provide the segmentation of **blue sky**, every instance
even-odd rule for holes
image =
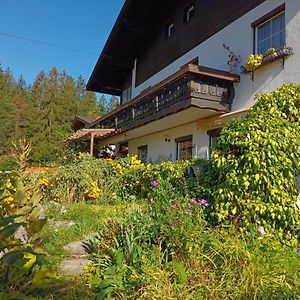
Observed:
[[[9,34],[49,43],[77,49],[93,53],[100,54],[101,51],[123,4],[125,0],[5,0],[1,0],[0,33]],[[99,56],[97,56],[38,44],[27,41],[11,38],[0,34],[0,61],[3,68],[10,68],[17,79],[22,75],[27,83],[32,83],[36,75],[42,70],[48,71],[52,66],[56,66],[60,71],[65,70],[74,77],[78,77],[80,73],[87,81]]]

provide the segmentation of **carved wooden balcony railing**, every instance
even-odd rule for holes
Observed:
[[[234,97],[234,90],[233,83],[239,81],[239,76],[227,72],[201,67],[194,65],[187,65],[162,82],[148,89],[143,93],[134,99],[111,112],[93,123],[90,127],[105,128],[120,128],[124,130],[129,130],[187,108],[192,107],[197,107],[200,109],[207,109],[225,113],[230,111],[232,101]]]

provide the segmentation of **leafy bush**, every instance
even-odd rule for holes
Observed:
[[[12,157],[8,156],[0,156],[0,172],[3,171],[12,171],[16,170],[18,166],[14,159]]]
[[[263,226],[265,230],[276,229],[281,237],[289,238],[299,221],[297,217],[297,209],[295,203],[297,196],[295,177],[298,171],[300,152],[300,87],[295,85],[285,85],[274,92],[258,96],[257,102],[245,117],[233,120],[225,126],[218,140],[217,145],[212,154],[212,171],[210,175],[212,193],[211,197],[215,216],[218,222],[235,224],[243,229],[249,229],[253,226]]]
[[[0,260],[0,279],[1,285],[0,290],[0,294],[6,295],[7,299],[12,299],[21,292],[24,294],[30,294],[35,288],[49,285],[49,275],[51,279],[54,276],[45,270],[36,267],[38,256],[46,254],[39,246],[39,240],[34,237],[38,233],[45,224],[46,219],[40,219],[39,195],[37,194],[30,196],[27,192],[19,177],[15,176],[0,186],[0,204],[1,208],[0,221],[0,250],[2,254]]]

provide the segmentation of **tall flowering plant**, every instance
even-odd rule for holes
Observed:
[[[236,55],[233,51],[231,51],[230,47],[223,43],[223,48],[227,51],[229,52],[228,57],[227,64],[228,64],[230,68],[230,72],[233,73],[237,74],[239,71],[240,59],[240,55]]]

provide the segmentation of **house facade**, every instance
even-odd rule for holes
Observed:
[[[112,129],[108,134],[99,137],[100,146],[115,145],[121,155],[138,155],[143,161],[155,163],[165,160],[200,158],[208,159],[209,149],[226,122],[233,118],[243,115],[255,102],[255,95],[272,91],[285,83],[300,82],[300,0],[254,0],[250,1],[238,0],[178,0],[150,1],[126,0],[124,5],[88,82],[87,89],[92,91],[117,95],[121,97],[121,105],[115,110],[92,123],[89,127]],[[257,68],[244,68],[251,53],[258,53],[264,55],[261,65]]]

